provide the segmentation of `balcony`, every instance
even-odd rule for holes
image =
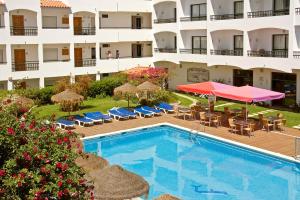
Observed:
[[[96,59],[78,59],[80,60],[75,60],[75,67],[89,67],[96,66]]]
[[[276,16],[289,15],[289,9],[285,9],[281,10],[272,10],[262,11],[248,12],[248,18],[254,18],[265,17]]]
[[[294,51],[293,54],[294,58],[296,59],[300,59],[300,51]]]
[[[70,27],[69,26],[65,27],[67,26],[46,26],[46,25],[41,28],[43,29],[69,29]]]
[[[12,70],[13,72],[24,71],[35,71],[39,70],[39,62],[37,61],[27,61],[22,63],[18,62],[19,63],[12,62]]]
[[[235,50],[231,50],[225,49],[227,50],[210,50],[210,54],[213,55],[219,55],[234,56],[243,56],[243,49]]]
[[[205,15],[206,16],[191,17],[181,17],[180,20],[182,22],[197,21],[206,21],[207,20],[207,16]]]
[[[248,56],[251,57],[271,57],[284,58],[288,58],[288,50],[277,50],[269,51],[261,50],[257,51],[249,50],[248,52]],[[295,58],[295,54],[294,52],[294,56]]]
[[[175,48],[154,48],[154,51],[157,53],[177,53],[177,49]]]
[[[242,19],[244,16],[242,13],[240,14],[231,14],[215,15],[211,15],[210,18],[211,21],[222,20],[237,19]]]
[[[171,23],[175,23],[176,22],[176,18],[171,18],[167,19],[155,19],[154,22],[156,24]]]
[[[10,28],[10,34],[13,36],[37,36],[38,34],[38,28],[36,27],[18,27],[14,26]]]
[[[95,35],[96,33],[96,28],[94,27],[84,27],[80,28],[74,27],[74,35]]]
[[[179,50],[181,54],[196,54],[207,55],[207,49],[181,49]]]
[[[68,62],[71,60],[69,59],[46,59],[42,61],[45,63],[58,62]]]
[[[136,30],[143,29],[152,29],[152,27],[150,26],[146,26],[148,27],[144,26],[139,27],[125,26],[101,26],[101,24],[99,28],[102,29],[132,29]]]

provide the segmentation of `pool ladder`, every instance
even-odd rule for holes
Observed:
[[[189,133],[189,140],[195,144],[200,144],[202,143],[198,140],[197,136],[191,133],[190,135]]]

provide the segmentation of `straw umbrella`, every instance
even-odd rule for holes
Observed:
[[[145,82],[141,84],[138,86],[136,87],[141,91],[146,92],[147,98],[148,99],[149,92],[150,94],[152,91],[152,93],[157,91],[160,90],[160,87],[148,81],[145,81]]]
[[[162,195],[155,199],[156,200],[181,200],[178,198],[168,194],[163,194],[165,195]]]
[[[62,108],[62,110],[67,111],[68,111],[70,115],[70,111],[73,111],[79,107],[78,105],[84,100],[84,98],[83,96],[76,93],[68,89],[51,97],[52,102],[60,104]]]
[[[129,83],[127,83],[123,85],[114,89],[114,95],[118,95],[126,97],[128,102],[128,107],[129,109],[129,104],[130,96],[132,96],[136,95],[139,90],[138,89],[138,88]]]
[[[92,177],[95,177],[94,183],[95,189],[94,187],[95,193],[95,198],[101,200],[119,200],[130,199],[143,196],[144,195],[148,198],[149,188],[149,184],[141,177],[128,171],[117,165],[112,165],[114,166],[107,167],[101,170],[96,171],[94,174],[92,173]]]

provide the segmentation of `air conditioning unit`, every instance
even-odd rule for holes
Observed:
[[[104,48],[106,48],[110,47],[110,44],[102,44],[103,49]]]

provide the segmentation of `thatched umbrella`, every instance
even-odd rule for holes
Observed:
[[[129,104],[130,96],[132,96],[136,95],[139,90],[138,89],[138,88],[129,83],[125,83],[125,84],[121,86],[114,89],[114,95],[118,95],[126,97],[128,102],[128,107],[129,109]]]
[[[93,154],[86,154],[86,155],[79,157],[75,160],[76,164],[81,167],[86,171],[89,172],[93,172],[95,170],[101,170],[109,165],[108,161],[101,157],[97,156]]]
[[[152,93],[157,91],[160,90],[160,87],[148,81],[145,81],[145,82],[141,84],[138,86],[136,87],[141,91],[146,92],[147,100],[150,92],[151,93],[152,91]]]
[[[83,96],[76,93],[68,89],[51,97],[52,102],[57,103],[61,105],[63,111],[68,111],[70,114],[70,111],[73,111],[79,108],[79,104],[84,100],[84,97]]]
[[[163,194],[165,195],[162,195],[155,199],[156,200],[181,200],[178,198],[168,194]]]
[[[101,170],[97,171],[98,172],[92,175],[95,177],[94,184],[95,199],[104,200],[119,200],[130,199],[143,196],[144,194],[147,198],[149,191],[149,184],[141,177],[128,171],[117,165],[112,165],[114,166],[107,167]]]

